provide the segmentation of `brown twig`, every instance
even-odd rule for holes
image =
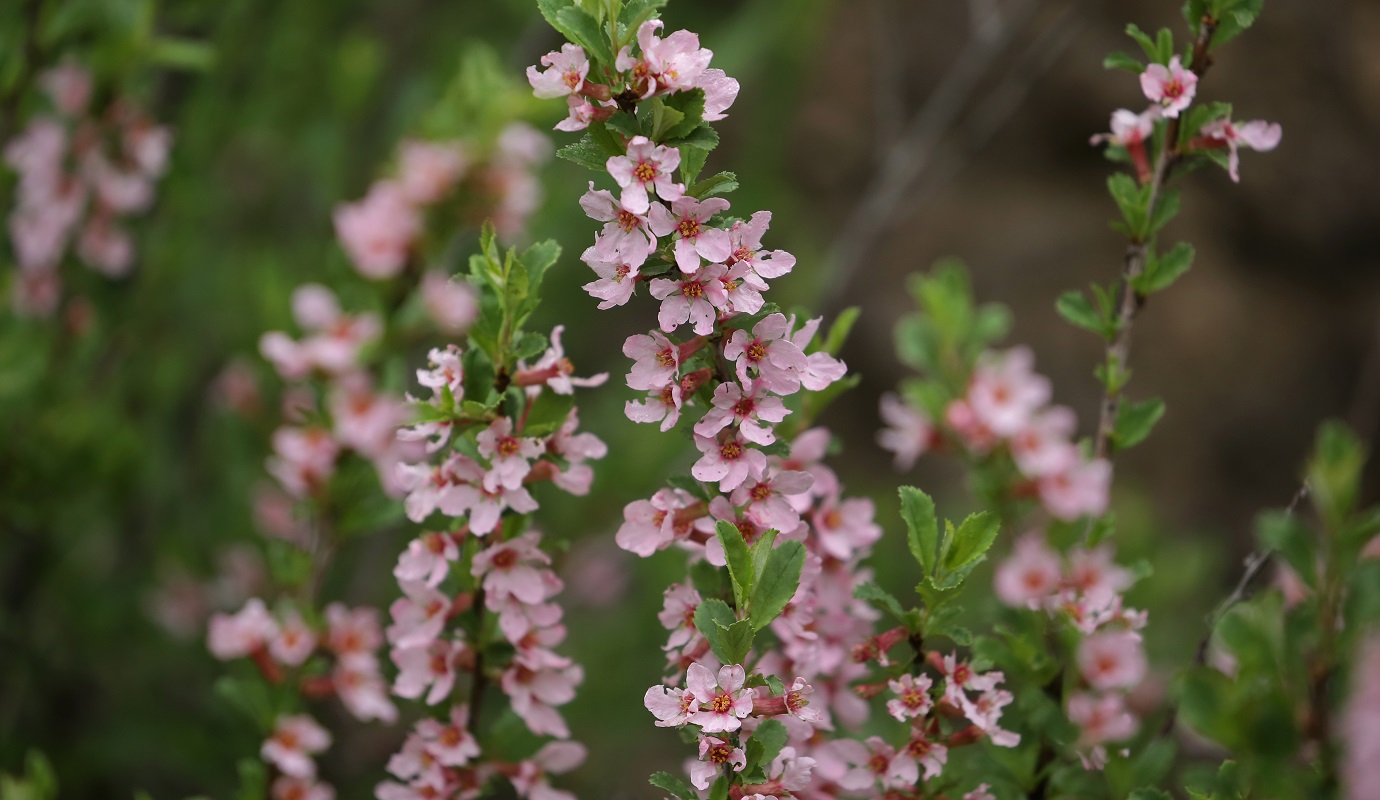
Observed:
[[[1124,252],[1117,310],[1116,336],[1107,345],[1104,365],[1110,369],[1122,370],[1128,362],[1134,319],[1146,302],[1146,296],[1135,289],[1134,282],[1144,271],[1150,250],[1150,243],[1133,237]],[[1182,155],[1178,145],[1184,113],[1168,121],[1163,145],[1157,157],[1149,185],[1149,201],[1147,205],[1147,216],[1153,219],[1170,171]],[[1121,402],[1121,389],[1109,387],[1114,376],[1108,374],[1109,388],[1104,394],[1095,441],[1095,456],[1109,459],[1112,439]],[[1191,68],[1201,81],[1211,64],[1208,48],[1217,26],[1216,20],[1205,18],[1201,21],[1194,45]]]

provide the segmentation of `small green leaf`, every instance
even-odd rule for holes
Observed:
[[[859,584],[854,590],[853,597],[866,601],[881,609],[890,613],[898,619],[903,619],[906,612],[896,598],[873,582],[868,581]]]
[[[728,800],[729,796],[729,779],[727,775],[721,775],[714,783],[710,790],[709,800]]]
[[[831,326],[820,350],[834,356],[838,355],[851,332],[861,312],[860,306],[851,306],[840,312]]]
[[[1157,43],[1153,40],[1135,24],[1129,24],[1124,32],[1138,43],[1149,59],[1153,61],[1158,61],[1159,49]]]
[[[752,556],[740,530],[730,522],[720,520],[716,526],[716,534],[724,550],[725,557],[734,589],[735,602],[740,609],[745,607],[751,594],[754,583],[753,561]]]
[[[700,189],[701,182],[696,182],[697,177],[703,169],[709,153],[707,149],[690,145],[684,145],[679,148],[681,156],[681,163],[680,167],[683,183],[690,187],[686,192],[692,196],[701,198],[716,193],[712,187],[708,187],[701,194]],[[736,179],[733,183],[733,188],[737,188]]]
[[[590,56],[608,66],[613,66],[615,58],[605,30],[595,18],[581,8],[573,6],[560,9],[557,13],[557,20],[565,27],[563,31],[572,42],[584,48]]]
[[[1178,243],[1167,252],[1151,257],[1144,272],[1133,281],[1133,286],[1140,294],[1147,295],[1161,291],[1169,286],[1191,268],[1195,253],[1194,248],[1186,243]]]
[[[933,500],[927,495],[915,487],[900,487],[901,513],[908,530],[908,545],[911,553],[921,567],[925,575],[932,575],[938,560],[939,546],[939,535]]]
[[[767,719],[760,723],[753,733],[747,748],[748,770],[758,766],[765,770],[778,755],[787,742],[788,734],[784,725],[778,719]]]
[[[778,534],[778,530],[770,529],[760,534],[756,542],[750,546],[751,564],[751,573],[754,577],[762,575],[766,567],[766,563],[774,549],[774,543]]]
[[[977,514],[969,515],[957,529],[950,547],[945,557],[944,566],[947,571],[954,572],[974,564],[981,560],[994,542],[1000,527],[1000,518],[996,515],[985,511]]]
[[[1115,52],[1108,55],[1104,60],[1103,65],[1104,69],[1124,69],[1138,74],[1144,71],[1145,65],[1139,60],[1124,52]]]
[[[650,784],[667,792],[680,800],[698,800],[698,793],[682,780],[667,772],[654,772],[649,778]]]
[[[721,659],[726,664],[742,664],[745,660],[752,647],[756,632],[750,619],[742,619],[728,626],[717,623],[720,627],[719,638],[722,650]]]
[[[707,152],[712,150],[719,144],[719,137],[714,128],[707,123],[703,123],[687,135],[682,137],[668,139],[664,142],[667,146],[678,147],[690,146],[702,149]]]
[[[1346,518],[1354,509],[1358,496],[1361,473],[1366,457],[1365,449],[1353,432],[1342,422],[1330,421],[1321,425],[1315,441],[1314,450],[1307,467],[1307,482],[1313,503],[1322,518],[1332,530],[1341,530]]]
[[[1181,206],[1181,193],[1175,189],[1166,189],[1159,197],[1153,210],[1153,216],[1150,222],[1150,227],[1147,235],[1152,236],[1157,233],[1178,214]]]
[[[1076,290],[1072,290],[1060,295],[1056,302],[1056,310],[1065,320],[1076,326],[1093,332],[1104,338],[1108,338],[1108,325],[1103,315],[1096,310],[1083,292]]]
[[[725,194],[739,189],[739,183],[734,172],[721,172],[715,175],[700,181],[693,183],[687,191],[689,195],[701,199],[709,196]],[[682,149],[682,171],[683,175],[687,174],[686,155],[687,151],[695,154],[701,160],[693,172],[697,175],[702,166],[704,159],[707,155],[707,151],[696,148],[687,147]]]
[[[705,636],[716,656],[725,664],[735,663],[727,658],[721,637],[722,631],[731,627],[738,621],[733,612],[725,602],[716,598],[702,600],[697,608],[694,617],[695,626],[700,633]]]
[[[1263,549],[1277,553],[1308,587],[1317,587],[1317,541],[1304,524],[1293,514],[1281,509],[1262,512],[1257,518],[1255,527],[1257,539]]]
[[[1119,450],[1132,447],[1145,439],[1165,412],[1164,402],[1156,398],[1137,403],[1126,403],[1120,410],[1116,419],[1114,436]]]
[[[1126,233],[1138,241],[1144,238],[1148,222],[1148,213],[1147,209],[1148,195],[1131,176],[1125,173],[1116,173],[1108,178],[1108,190],[1118,207],[1125,222]]]
[[[531,404],[521,431],[522,435],[528,437],[546,437],[556,432],[567,420],[574,405],[575,399],[573,395],[558,394],[553,391],[542,391]]]
[[[796,540],[789,540],[774,548],[767,558],[761,574],[757,578],[749,605],[752,624],[755,630],[761,630],[777,617],[796,593],[805,559],[806,552],[803,544]]]
[[[559,149],[556,153],[557,157],[570,161],[601,173],[605,172],[607,162],[610,157],[600,145],[596,143],[592,136],[587,132],[580,140]]]

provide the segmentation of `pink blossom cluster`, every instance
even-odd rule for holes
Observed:
[[[708,67],[713,52],[700,46],[698,34],[683,29],[663,38],[659,35],[664,23],[654,19],[641,24],[637,34],[639,54],[633,57],[631,44],[620,49],[613,66],[620,73],[616,80],[639,101],[661,95],[699,89],[705,94],[703,120],[710,121],[722,120],[738,94],[740,84],[719,69]],[[583,48],[573,43],[540,58],[542,69],[528,66],[527,77],[535,96],[542,99],[566,98],[569,116],[555,126],[556,130],[571,132],[587,128],[590,123],[607,120],[618,108],[609,85],[589,81],[590,61]]]
[[[529,126],[514,122],[501,133],[487,152],[460,141],[404,141],[398,149],[396,175],[376,180],[362,199],[337,207],[334,216],[335,232],[356,270],[367,279],[384,280],[397,277],[416,256],[426,229],[428,210],[448,208],[473,214],[476,222],[490,217],[498,232],[507,239],[517,236],[540,201],[540,184],[532,170],[550,157],[550,141]],[[425,293],[427,309],[442,328],[450,333],[462,333],[477,311],[472,297],[455,286],[447,297],[445,276],[438,272],[427,275],[433,286]]]
[[[1052,391],[1049,379],[1033,371],[1033,355],[1028,348],[1018,347],[1002,352],[989,350],[980,357],[967,386],[965,396],[951,401],[945,410],[942,426],[892,393],[882,396],[880,413],[889,427],[878,434],[878,444],[894,453],[897,468],[908,470],[919,456],[938,445],[952,444],[980,457],[1000,452],[1008,453],[1025,482],[1013,488],[1016,493],[1034,495],[1049,514],[1067,522],[1085,516],[1101,516],[1107,509],[1111,476],[1110,464],[1104,459],[1086,457],[1072,439],[1077,427],[1076,414],[1064,406],[1049,406]]]
[[[1040,532],[1030,532],[1018,539],[1012,554],[996,568],[994,590],[1001,601],[1013,607],[1044,610],[1051,616],[1067,621],[1081,636],[1075,656],[1082,687],[1066,699],[1066,712],[1080,730],[1080,755],[1088,769],[1100,769],[1106,762],[1106,744],[1126,740],[1138,730],[1138,720],[1125,704],[1126,693],[1140,685],[1147,675],[1148,667],[1140,632],[1147,623],[1147,613],[1124,606],[1123,593],[1134,582],[1131,572],[1115,564],[1109,545],[1073,549],[1065,557],[1049,546]]]
[[[1095,145],[1104,143],[1125,149],[1136,169],[1139,180],[1144,183],[1151,179],[1152,170],[1147,150],[1156,123],[1163,119],[1183,119],[1196,94],[1198,77],[1192,69],[1184,67],[1179,56],[1174,55],[1168,65],[1152,63],[1138,76],[1142,92],[1151,105],[1141,113],[1121,108],[1112,114],[1109,133],[1094,135],[1090,142]],[[1258,120],[1234,124],[1229,116],[1210,121],[1194,134],[1188,145],[1190,151],[1228,150],[1228,173],[1234,182],[1239,182],[1239,151],[1242,147],[1260,152],[1272,151],[1282,140],[1281,125]]]
[[[7,222],[19,271],[11,297],[17,314],[48,316],[58,307],[61,291],[58,270],[74,234],[76,255],[88,266],[110,277],[124,277],[133,266],[134,246],[130,235],[121,225],[121,219],[148,211],[154,200],[154,186],[166,168],[172,136],[168,128],[154,124],[127,99],[115,100],[99,115],[90,108],[93,91],[91,74],[70,61],[46,72],[40,78],[55,113],[36,115],[4,149],[4,161],[18,174],[17,199]]]
[[[289,683],[304,697],[337,696],[350,714],[361,721],[395,722],[398,712],[388,695],[388,686],[382,674],[377,653],[384,640],[377,610],[365,607],[350,608],[336,602],[325,609],[325,625],[318,629],[307,622],[295,607],[285,604],[272,611],[259,598],[251,598],[239,612],[212,616],[206,642],[211,653],[220,660],[250,659],[269,683]],[[328,800],[335,795],[329,786],[318,781],[312,755],[327,749],[332,737],[307,714],[282,715],[260,751],[265,761],[273,766],[279,775],[272,788],[275,800],[304,797]]]
[[[457,424],[447,420],[417,422],[400,436],[423,444],[433,460],[399,466],[409,519],[422,523],[438,513],[447,518],[456,533],[423,533],[401,554],[394,572],[403,594],[389,609],[393,622],[386,632],[398,673],[392,692],[433,705],[451,702],[449,724],[424,718],[388,765],[394,778],[377,786],[379,800],[438,797],[475,798],[493,775],[506,776],[520,797],[557,800],[571,796],[548,785],[546,775],[566,772],[584,761],[584,747],[569,741],[570,731],[558,708],[573,700],[583,669],[555,650],[566,637],[562,609],[553,599],[563,588],[536,530],[505,527],[502,521],[534,512],[538,507],[527,486],[547,479],[570,494],[587,494],[593,477],[587,461],[602,458],[608,449],[595,435],[579,431],[575,408],[554,433],[524,436],[529,413],[543,394],[570,395],[575,387],[599,385],[608,377],[576,378],[561,345],[559,328],[552,333],[550,348],[531,367],[521,362],[512,383],[523,388],[528,407],[518,420],[498,415],[490,423]],[[557,739],[515,766],[483,758],[469,719],[490,683],[497,686],[532,733]],[[418,370],[418,383],[432,390],[432,397],[413,401],[419,408],[453,407],[465,399],[463,352],[456,345],[430,352],[428,368]],[[496,632],[514,651],[506,663],[486,663],[486,612],[497,619]],[[468,703],[455,699],[458,676],[467,675]]]

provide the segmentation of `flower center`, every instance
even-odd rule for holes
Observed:
[[[700,232],[700,223],[692,219],[683,219],[678,226],[678,230],[682,238],[692,239],[698,236]]]
[[[656,353],[656,361],[658,365],[664,368],[670,368],[675,366],[675,356],[671,348],[668,347],[661,350]]]
[[[563,75],[563,82],[572,90],[577,88],[583,81],[583,80],[578,71],[566,71]]]
[[[657,176],[657,171],[654,166],[646,162],[641,162],[633,169],[633,177],[639,182],[645,183],[653,181]]]
[[[1184,91],[1184,86],[1178,79],[1174,79],[1164,85],[1163,92],[1165,97],[1171,99],[1179,99],[1182,95]]]
[[[770,497],[772,493],[772,487],[768,484],[760,483],[752,488],[750,495],[753,500],[759,502],[764,501]]]
[[[908,708],[912,710],[918,710],[924,706],[926,694],[916,689],[909,689],[901,697],[902,703]]]
[[[744,397],[734,405],[733,410],[736,416],[743,418],[750,416],[755,410],[755,402],[752,398]]]
[[[767,347],[759,340],[753,342],[747,349],[746,354],[749,360],[753,362],[759,362],[766,358],[767,354]]]
[[[722,459],[728,461],[736,460],[742,456],[743,449],[739,443],[735,440],[730,440],[721,444],[720,453]]]
[[[439,741],[446,747],[454,747],[460,744],[462,740],[462,736],[458,727],[452,725],[444,728],[439,737]]]
[[[625,210],[620,210],[617,217],[617,221],[622,230],[626,232],[630,232],[635,229],[640,224],[637,216],[630,212]]]
[[[436,653],[431,656],[430,663],[431,672],[435,675],[440,676],[445,675],[448,671],[448,662],[444,653]]]
[[[618,266],[615,271],[614,279],[615,283],[621,283],[627,276],[630,273],[631,269],[628,265],[624,264]]]
[[[517,562],[517,556],[515,552],[509,549],[502,549],[492,558],[492,563],[495,568],[502,569],[509,569]]]
[[[516,438],[508,436],[499,438],[496,446],[496,450],[500,456],[507,457],[515,455],[519,450],[519,444]]]
[[[733,705],[732,698],[727,694],[719,694],[713,698],[710,704],[711,710],[715,713],[727,713]]]
[[[699,299],[703,297],[704,289],[702,285],[697,281],[687,281],[682,284],[682,294],[686,297],[693,299]]]
[[[660,400],[665,406],[672,407],[676,405],[674,394],[674,385],[668,384],[662,388],[659,397]]]
[[[710,747],[707,751],[707,759],[710,763],[717,764],[722,764],[728,761],[732,754],[730,746],[726,744],[717,744]]]
[[[276,733],[274,737],[283,748],[290,750],[296,750],[300,748],[300,742],[295,732],[288,730],[281,730]]]
[[[887,770],[889,759],[883,754],[879,753],[872,756],[868,762],[868,766],[873,773],[882,774]]]
[[[916,758],[922,758],[928,755],[931,749],[931,744],[926,740],[920,739],[916,739],[909,742],[906,747],[908,754]]]

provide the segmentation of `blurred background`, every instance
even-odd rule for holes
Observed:
[[[231,795],[237,760],[258,750],[254,728],[210,688],[224,668],[204,653],[202,619],[217,600],[262,580],[261,540],[250,507],[263,473],[278,381],[256,353],[260,333],[289,326],[288,295],[297,284],[349,274],[330,226],[333,206],[357,198],[443,90],[467,52],[487,47],[514,77],[559,43],[528,0],[231,0],[215,3],[167,0],[156,8],[157,29],[211,46],[208,68],[131,76],[153,117],[175,130],[170,166],[153,211],[136,226],[136,273],[120,284],[92,277],[71,287],[90,301],[79,337],[70,314],[42,324],[0,313],[0,771],[16,770],[30,747],[50,756],[66,797]],[[736,211],[772,210],[770,246],[793,251],[800,263],[772,297],[831,316],[853,304],[864,312],[842,356],[863,381],[823,416],[846,445],[833,462],[852,493],[875,497],[882,526],[895,535],[894,487],[908,482],[935,494],[950,517],[968,502],[958,464],[931,457],[903,477],[874,443],[878,396],[904,376],[891,340],[896,318],[912,309],[904,278],[949,255],[968,263],[979,300],[1007,303],[1015,319],[1009,343],[1026,343],[1088,433],[1096,416],[1098,342],[1054,314],[1058,294],[1119,273],[1122,248],[1103,183],[1111,167],[1087,138],[1106,129],[1111,110],[1143,104],[1134,75],[1101,69],[1106,52],[1133,49],[1124,25],[1184,30],[1176,2],[1025,0],[681,0],[666,9],[667,29],[692,28],[742,89],[707,168],[737,171]],[[1276,153],[1243,155],[1241,185],[1209,169],[1184,180],[1184,211],[1164,235],[1197,246],[1195,269],[1144,310],[1135,328],[1133,397],[1163,396],[1169,411],[1154,436],[1120,461],[1115,498],[1122,555],[1149,558],[1158,571],[1131,599],[1152,611],[1148,650],[1165,677],[1192,657],[1206,613],[1235,581],[1257,511],[1287,504],[1318,421],[1343,416],[1373,444],[1380,415],[1380,60],[1380,5],[1362,0],[1269,0],[1255,29],[1222,49],[1199,97],[1233,102],[1236,118],[1280,121],[1285,137]],[[592,758],[565,784],[579,793],[647,797],[646,772],[674,767],[685,750],[673,733],[651,728],[639,698],[661,673],[660,589],[681,575],[682,556],[664,553],[641,563],[612,545],[623,507],[690,463],[685,443],[625,421],[621,340],[651,324],[647,302],[596,313],[577,256],[594,229],[576,205],[589,177],[584,168],[556,160],[542,174],[547,199],[528,229],[565,246],[535,327],[567,324],[566,345],[581,375],[608,370],[615,378],[581,400],[582,423],[611,445],[590,497],[542,497],[547,533],[570,544],[563,560],[572,654],[586,666],[586,682],[566,714]],[[339,736],[322,769],[344,798],[369,797],[402,730],[355,724],[334,707],[320,712]],[[385,604],[396,589],[386,569],[407,539],[397,532],[354,540],[328,580],[327,597]],[[260,411],[230,408],[217,378],[238,359],[265,395]],[[80,21],[146,13],[146,3],[46,0]],[[905,591],[901,544],[889,534],[875,558],[883,585]],[[7,48],[32,0],[0,12]],[[560,104],[532,104],[532,122],[549,130]]]

